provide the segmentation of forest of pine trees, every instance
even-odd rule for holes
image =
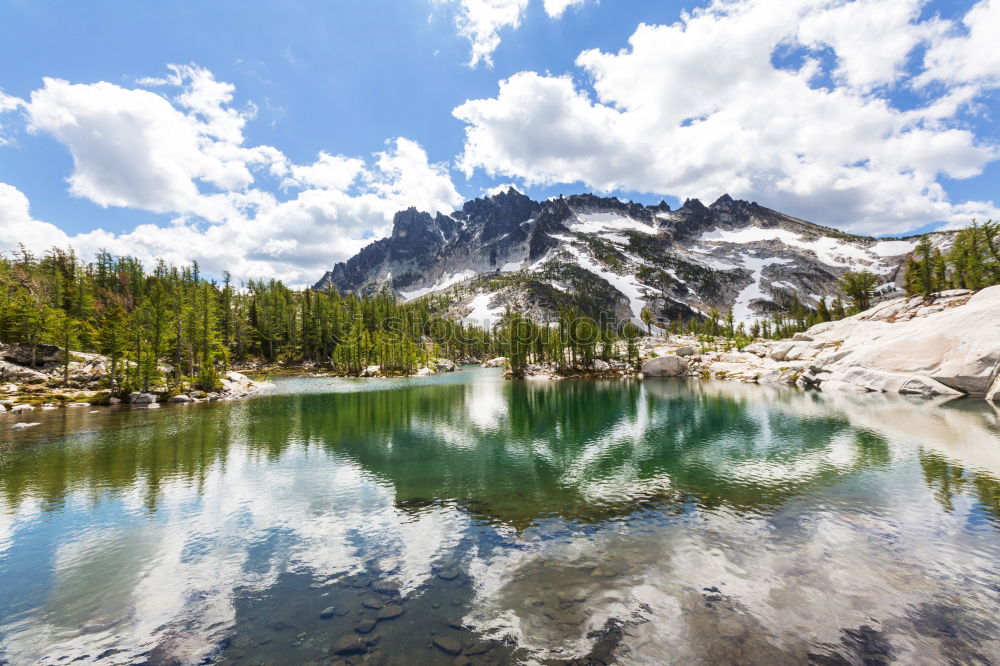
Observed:
[[[84,263],[72,253],[55,249],[38,258],[23,249],[12,258],[0,257],[0,342],[26,344],[33,350],[40,344],[53,344],[67,350],[100,352],[110,358],[109,389],[116,393],[187,383],[207,391],[219,387],[219,373],[234,364],[257,358],[267,363],[303,361],[327,365],[344,374],[358,374],[365,366],[380,365],[384,374],[411,374],[433,356],[458,360],[488,356],[497,338],[480,329],[431,314],[427,300],[402,304],[389,294],[361,297],[329,291],[293,290],[276,280],[252,281],[238,287],[227,276],[220,282],[204,278],[196,263],[185,267],[168,266],[161,260],[148,272],[137,259],[101,253],[94,262]]]

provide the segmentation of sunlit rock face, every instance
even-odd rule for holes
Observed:
[[[638,321],[643,308],[650,307],[659,318],[687,318],[714,308],[722,312],[732,309],[737,321],[750,322],[786,305],[793,295],[809,305],[836,294],[835,281],[847,270],[870,270],[878,275],[884,290],[892,291],[906,255],[915,248],[915,241],[882,241],[849,235],[776,212],[760,205],[723,196],[709,207],[690,199],[676,211],[664,203],[650,206],[590,195],[577,195],[536,202],[513,190],[470,202],[450,215],[431,215],[411,209],[397,213],[392,234],[369,245],[349,261],[338,264],[317,283],[316,288],[335,287],[341,291],[370,292],[388,288],[407,300],[433,293],[449,293],[453,298],[452,314],[479,324],[490,324],[507,303],[542,317],[550,316],[562,306],[574,304],[593,317]],[[935,244],[947,244],[947,234],[933,235]]]
[[[857,662],[876,654],[899,663],[931,664],[996,657],[1000,600],[994,589],[1000,570],[1000,464],[991,443],[1000,441],[1000,413],[984,401],[954,400],[930,404],[903,396],[805,392],[783,387],[664,378],[639,381],[520,383],[500,381],[499,371],[478,369],[413,380],[279,380],[271,395],[242,403],[204,404],[151,411],[116,410],[39,413],[40,426],[21,433],[0,459],[0,658],[13,663],[53,663],[108,653],[116,662],[186,663],[258,660],[284,664],[333,660],[330,651],[342,636],[380,636],[364,653],[380,652],[388,663],[452,664],[456,657],[434,646],[433,639],[448,639],[494,663],[531,663],[590,658],[622,664]],[[378,620],[379,606],[400,606],[400,616]],[[377,623],[367,635],[355,630],[365,618]]]

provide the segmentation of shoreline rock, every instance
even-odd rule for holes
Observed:
[[[826,391],[882,392],[931,397],[971,396],[1000,403],[1000,285],[973,293],[966,290],[947,290],[926,301],[920,297],[906,297],[885,301],[866,311],[838,321],[819,324],[785,341],[758,340],[740,350],[707,351],[689,356],[692,365],[686,375],[758,383],[784,383]],[[649,345],[657,359],[678,357],[675,353],[691,342],[689,337],[677,337]]]

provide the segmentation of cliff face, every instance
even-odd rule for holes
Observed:
[[[892,291],[902,263],[916,242],[882,241],[848,235],[725,195],[709,206],[690,199],[676,211],[664,203],[650,206],[587,194],[536,202],[512,189],[495,196],[471,201],[450,215],[431,215],[412,209],[396,213],[391,236],[372,243],[347,262],[339,263],[315,285],[318,290],[332,286],[343,292],[372,292],[387,288],[407,300],[433,294],[444,295],[452,314],[486,324],[509,303],[545,319],[564,306],[574,306],[593,316],[636,320],[645,306],[661,319],[695,316],[714,308],[722,312],[732,309],[737,320],[749,322],[785,305],[793,296],[808,305],[836,294],[835,280],[849,269],[875,271],[887,291]]]

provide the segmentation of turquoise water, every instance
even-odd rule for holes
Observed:
[[[453,664],[455,647],[474,664],[532,663],[711,664],[998,663],[1000,654],[1000,412],[983,401],[936,403],[877,395],[825,395],[775,387],[677,380],[505,383],[494,370],[468,369],[451,375],[419,380],[284,379],[275,394],[242,402],[139,408],[68,409],[0,420],[0,663],[314,663]],[[9,429],[17,419],[42,423],[23,432]]]

